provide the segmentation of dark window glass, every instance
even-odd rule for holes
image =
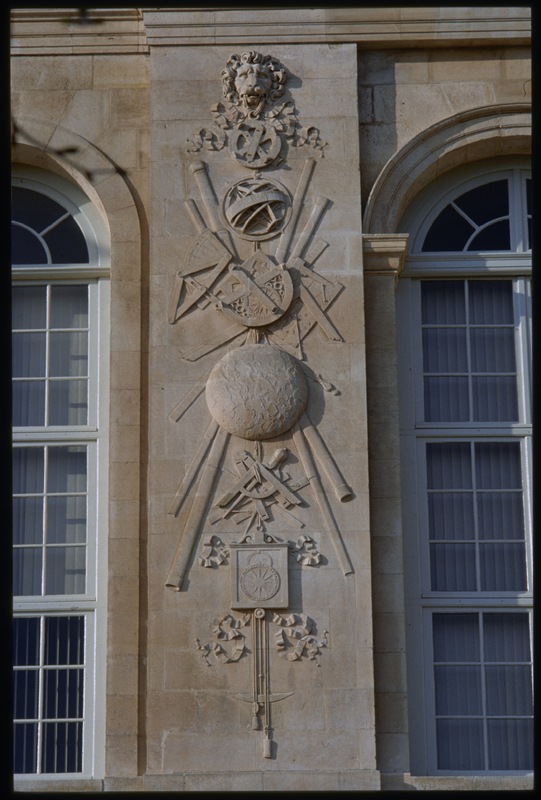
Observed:
[[[509,201],[508,180],[504,179],[481,185],[464,193],[446,206],[435,219],[426,235],[422,248],[422,252],[505,251],[511,248],[509,217]]]
[[[83,233],[69,211],[47,195],[29,189],[14,187],[12,191],[12,222],[21,224],[12,224],[12,263],[17,265],[22,264],[45,264],[50,261],[54,264],[81,263],[89,263],[88,248]],[[50,250],[50,259],[48,258],[44,242]]]
[[[475,229],[456,209],[449,205],[441,212],[431,226],[425,238],[422,249],[423,252],[462,251]]]
[[[40,233],[66,214],[66,209],[47,195],[26,188],[12,187],[12,219],[20,222]]]
[[[30,666],[39,664],[39,631],[40,619],[37,617],[28,618],[23,617],[14,619],[13,636],[13,654],[15,666]]]
[[[460,196],[454,203],[469,216],[476,225],[480,226],[492,220],[509,215],[509,205],[507,180],[500,180],[488,183],[470,190]]]
[[[27,774],[36,772],[37,755],[37,741],[38,727],[37,723],[16,723],[14,727],[14,772],[17,774]]]
[[[85,240],[79,227],[73,218],[70,217],[65,219],[44,236],[51,252],[52,262],[56,264],[77,263],[88,263],[89,259],[88,250]]]
[[[510,249],[510,237],[509,222],[507,219],[495,222],[482,230],[474,237],[468,246],[468,251],[493,251],[498,250],[505,251]]]
[[[14,223],[12,226],[11,251],[11,261],[13,265],[34,264],[48,264],[48,255],[42,242],[34,232],[28,229]]]

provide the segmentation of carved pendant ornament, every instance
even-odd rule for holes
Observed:
[[[252,628],[253,690],[245,699],[253,704],[252,728],[265,730],[264,756],[272,757],[270,704],[291,694],[274,695],[270,690],[269,624],[276,625],[275,651],[291,661],[306,656],[318,664],[319,649],[327,645],[327,632],[318,640],[313,622],[305,614],[276,614],[289,608],[288,558],[293,558],[305,568],[321,565],[320,542],[304,532],[303,507],[312,502],[318,510],[324,541],[330,541],[345,575],[354,572],[321,477],[330,483],[339,502],[350,499],[353,494],[309,415],[311,371],[305,361],[302,343],[316,325],[330,342],[344,342],[327,313],[343,288],[340,283],[318,274],[313,266],[328,244],[314,237],[330,200],[318,196],[297,230],[311,177],[325,146],[316,128],[301,126],[293,102],[286,98],[287,71],[275,57],[253,51],[231,56],[222,72],[223,100],[212,107],[212,126],[199,130],[187,147],[190,154],[225,150],[243,173],[217,198],[208,164],[196,160],[189,165],[196,196],[186,199],[186,209],[195,227],[195,237],[176,276],[168,312],[168,322],[173,325],[189,316],[221,315],[218,339],[180,352],[183,359],[194,362],[228,345],[227,349],[170,412],[170,421],[177,424],[192,405],[205,399],[208,425],[167,512],[175,518],[185,505],[190,508],[165,585],[180,592],[196,545],[199,549],[196,562],[202,567],[221,570],[229,563],[232,609],[245,611],[241,618],[225,612],[213,622],[214,643],[198,644],[206,664],[229,664],[248,656],[243,628]],[[275,171],[286,159],[288,146],[309,149],[296,186],[288,186],[261,173],[271,165]],[[224,542],[230,523],[244,526],[236,542]],[[265,457],[265,442],[284,436],[291,444],[276,447]],[[340,393],[320,376],[316,379],[329,393]],[[205,526],[216,526],[215,534],[202,535]],[[293,541],[283,539],[283,530],[292,531]],[[238,256],[251,243],[252,255]],[[300,474],[290,475],[292,460]]]

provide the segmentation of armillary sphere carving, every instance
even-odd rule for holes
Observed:
[[[289,192],[281,184],[267,179],[249,178],[240,181],[233,185],[226,193],[223,204],[223,212],[225,219],[232,230],[242,238],[254,241],[269,239],[279,234],[287,225],[291,211],[291,204]]]

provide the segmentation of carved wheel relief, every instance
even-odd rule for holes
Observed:
[[[293,102],[286,97],[287,70],[274,57],[251,51],[231,56],[221,74],[224,100],[212,107],[212,126],[199,130],[187,147],[190,153],[225,151],[243,173],[218,197],[207,164],[194,160],[190,166],[195,194],[186,201],[186,210],[193,222],[196,235],[176,276],[168,310],[168,322],[174,325],[190,315],[200,317],[204,337],[204,315],[219,314],[224,318],[219,339],[180,352],[183,359],[194,362],[227,345],[228,349],[172,409],[169,419],[176,424],[204,393],[210,421],[167,512],[175,518],[190,497],[191,505],[165,585],[180,592],[197,541],[206,525],[215,525],[220,535],[204,535],[197,561],[201,566],[222,571],[229,564],[231,579],[231,608],[250,610],[239,619],[225,613],[214,620],[214,643],[198,644],[206,664],[235,662],[247,655],[243,628],[251,622],[253,629],[254,684],[252,693],[238,697],[253,704],[252,728],[265,730],[264,756],[272,757],[270,704],[291,694],[271,695],[269,688],[268,608],[272,612],[277,652],[289,660],[316,659],[320,648],[327,646],[327,632],[316,638],[313,624],[305,614],[277,615],[275,610],[288,608],[288,554],[305,567],[319,567],[323,559],[312,536],[298,533],[304,526],[302,510],[308,496],[319,513],[323,535],[331,542],[345,575],[354,572],[322,480],[328,482],[341,502],[353,496],[309,414],[309,380],[317,380],[327,392],[340,394],[334,385],[305,367],[303,341],[317,325],[328,341],[339,345],[344,340],[327,313],[343,288],[340,283],[316,272],[315,263],[328,244],[315,236],[330,200],[319,195],[307,209],[304,204],[314,169],[325,148],[317,128],[300,124]],[[296,185],[289,187],[260,173],[271,166],[278,169],[290,146],[309,149]],[[224,543],[230,522],[246,526],[239,542]],[[288,438],[292,447],[275,446],[271,456],[264,457],[264,444],[279,436]],[[231,445],[231,438],[253,444],[253,452]],[[283,531],[293,531],[296,542],[283,541]],[[289,475],[291,453],[297,476]],[[246,254],[250,242],[254,252]]]

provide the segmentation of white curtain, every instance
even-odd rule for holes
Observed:
[[[439,768],[457,770],[476,769],[513,770],[533,768],[533,718],[529,617],[527,612],[478,612],[472,613],[433,613],[433,640],[436,729]]]
[[[492,281],[422,281],[421,291],[425,421],[438,422],[483,421],[518,421],[517,387],[512,283],[508,280]]]

